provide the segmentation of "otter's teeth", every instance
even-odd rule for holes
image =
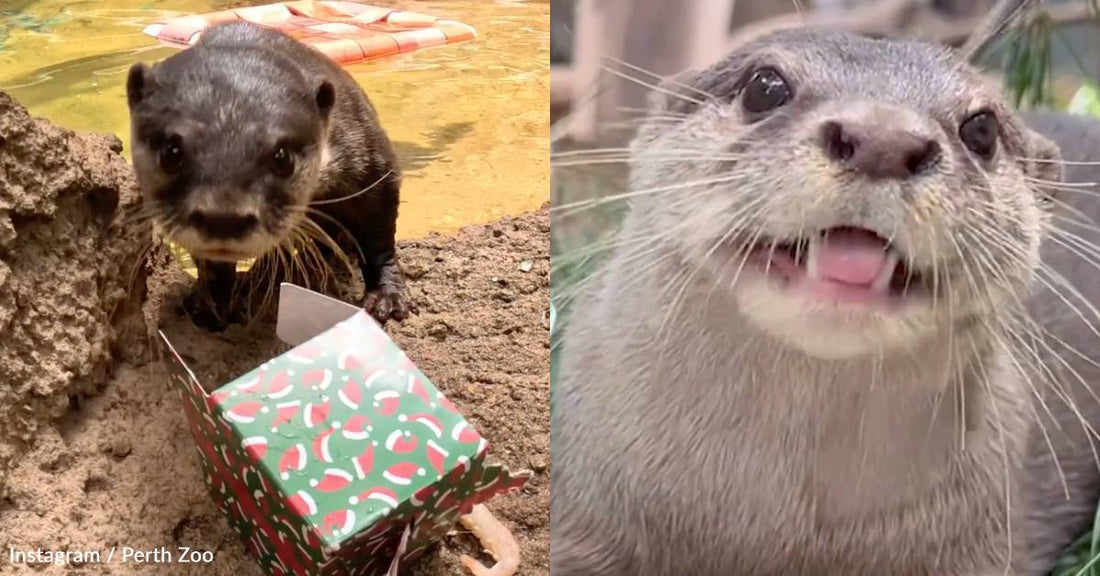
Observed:
[[[898,253],[891,249],[888,250],[887,259],[882,269],[879,274],[872,283],[872,288],[876,291],[883,293],[888,292],[892,278],[896,269],[900,259]]]
[[[821,243],[821,236],[815,235],[809,240],[805,259],[806,273],[808,278],[813,279],[820,279],[817,257],[819,248]]]

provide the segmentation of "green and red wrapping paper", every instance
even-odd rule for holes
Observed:
[[[415,559],[452,528],[460,516],[498,493],[520,488],[529,476],[484,463],[488,444],[367,313],[360,310],[281,355],[208,394],[162,333],[161,338],[172,379],[179,389],[210,493],[266,572],[273,575],[384,575],[396,559],[403,563]],[[305,290],[284,284],[282,298],[290,288],[305,294]],[[325,297],[308,292],[309,297],[319,302]],[[404,555],[394,558],[403,542]]]

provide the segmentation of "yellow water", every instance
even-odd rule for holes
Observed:
[[[383,124],[398,150],[405,175],[398,227],[398,237],[417,237],[432,231],[449,232],[463,226],[537,208],[549,199],[549,1],[455,0],[372,2],[459,20],[473,26],[480,36],[471,42],[434,47],[347,67],[377,106]],[[0,86],[36,114],[73,130],[111,132],[122,138],[128,154],[129,129],[124,86],[127,69],[135,61],[155,62],[176,52],[140,33],[143,26],[166,17],[207,12],[225,7],[229,2],[214,0],[0,0]]]

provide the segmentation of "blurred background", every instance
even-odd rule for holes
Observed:
[[[552,375],[568,323],[570,305],[601,259],[614,245],[613,233],[626,207],[626,154],[623,150],[644,112],[647,94],[661,78],[687,68],[704,67],[748,40],[773,30],[805,25],[872,36],[915,39],[960,46],[977,27],[996,0],[551,0],[551,101],[552,301],[558,316],[552,340]],[[983,53],[978,63],[984,71],[1002,81],[1008,99],[1021,108],[1044,107],[1100,118],[1100,0],[1044,0],[1035,15],[1019,22]],[[1075,544],[1054,576],[1100,576],[1100,529],[1095,529]]]
[[[904,37],[955,45],[965,40],[996,0],[552,0],[551,71],[552,121],[568,119],[568,126],[559,126],[559,132],[579,141],[596,140],[605,124],[622,120],[622,108],[632,109],[644,105],[645,87],[606,70],[610,60],[619,60],[662,76],[688,68],[706,66],[744,41],[775,29],[805,25],[883,37]],[[1095,83],[1100,75],[1100,36],[1095,15],[1097,0],[1045,0],[1041,17],[1027,23],[1027,29],[1010,32],[1011,44],[1023,43],[1045,59],[1049,69],[1039,70],[1029,95],[1041,97],[1039,103],[1065,107],[1084,83]],[[990,51],[983,63],[994,73],[1013,75],[1004,65],[1037,64],[1034,58],[1013,58],[1010,46]]]

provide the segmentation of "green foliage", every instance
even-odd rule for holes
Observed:
[[[556,242],[552,234],[551,243],[551,305],[554,316],[551,331],[551,403],[553,407],[553,394],[556,374],[558,369],[564,330],[577,292],[594,271],[598,259],[591,254],[589,250],[569,251],[561,247],[561,242]]]
[[[551,318],[550,341],[551,346],[550,367],[550,381],[551,411],[553,407],[553,402],[556,376],[560,365],[561,333],[561,323],[555,302],[553,287],[560,286],[562,282],[567,281],[572,274],[555,270],[555,265],[558,258],[562,257],[552,234],[551,243],[551,258],[552,262],[551,273],[551,300],[550,304]]]
[[[1017,29],[1006,33],[1000,43],[1005,51],[1004,70],[1004,85],[1016,107],[1031,107],[1048,106],[1053,103],[1053,70],[1051,54],[1052,19],[1045,13],[1041,13]]]
[[[1046,12],[1040,12],[1036,17],[1024,23],[1016,30],[1005,34],[1000,46],[1005,50],[1004,68],[1005,74],[1005,87],[1017,107],[1053,106],[1054,102],[1052,83],[1051,39],[1056,32],[1054,23]],[[1100,576],[1100,503],[1098,503],[1094,524],[1090,531],[1082,535],[1071,545],[1050,576]],[[1070,52],[1085,79],[1067,107],[1069,113],[1100,117],[1100,91],[1095,84],[1087,79],[1090,73],[1071,48]],[[1094,18],[1100,16],[1100,0],[1086,0],[1091,14]]]
[[[564,336],[573,307],[579,293],[612,250],[618,227],[627,207],[623,201],[607,202],[596,200],[594,204],[575,210],[565,209],[566,215],[551,216],[554,232],[551,237],[551,303],[553,316],[551,330],[551,410],[554,410],[554,394]],[[567,188],[586,190],[592,185],[597,189],[606,189],[610,186],[606,180],[597,177],[595,185],[588,177],[565,170],[557,181],[564,181]],[[561,240],[563,233],[569,236],[568,243]]]
[[[1072,545],[1051,574],[1051,576],[1100,576],[1100,507],[1098,507],[1091,531],[1083,535]]]
[[[1068,106],[1067,111],[1073,114],[1086,115],[1100,118],[1100,90],[1097,85],[1091,82],[1085,82],[1075,94]]]

